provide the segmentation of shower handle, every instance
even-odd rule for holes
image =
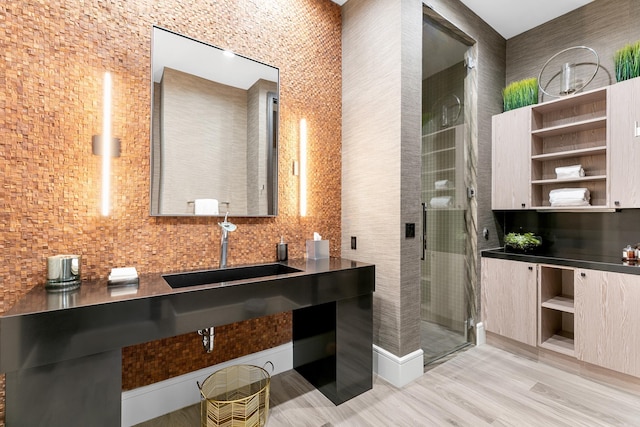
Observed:
[[[422,253],[421,260],[425,260],[426,258],[427,244],[427,208],[426,203],[423,202],[422,205]]]

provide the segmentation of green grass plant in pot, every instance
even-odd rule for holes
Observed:
[[[640,40],[634,43],[628,44],[614,53],[614,66],[616,77],[616,81],[619,82],[640,76]]]
[[[505,247],[509,250],[516,252],[535,252],[541,247],[542,243],[542,239],[530,232],[524,233],[508,233],[505,237]]]
[[[538,83],[537,78],[530,78],[510,83],[502,90],[503,97],[504,112],[511,110],[538,103]]]

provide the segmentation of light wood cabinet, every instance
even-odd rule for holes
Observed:
[[[500,210],[523,209],[530,208],[531,193],[530,195],[530,141],[531,107],[523,107],[492,117],[492,209]]]
[[[634,208],[640,208],[640,186],[635,184],[640,181],[640,158],[640,78],[635,78],[605,87],[539,104],[506,112],[493,117],[492,186],[492,208],[496,210],[527,209],[563,209],[580,210]],[[551,206],[549,199],[550,191],[562,188],[587,188],[590,193],[590,206]],[[559,180],[555,172],[557,167],[582,165],[586,176]]]
[[[576,357],[580,360],[630,375],[640,377],[640,309],[640,276],[636,275],[577,269],[575,279],[575,304],[576,327],[575,333]]]
[[[498,259],[482,258],[481,263],[481,278],[482,288],[481,292],[482,318],[486,330],[532,346],[536,346],[536,331],[537,271],[536,264]]]
[[[609,105],[609,88],[606,87],[507,112],[493,117],[492,209],[559,209],[586,210],[610,208],[612,204],[609,195]],[[549,199],[549,192],[563,188],[585,188],[590,191],[589,206],[552,206]],[[585,172],[583,176],[561,179],[557,178],[556,167],[581,165]],[[621,99],[621,105],[632,101]]]
[[[611,137],[612,147],[610,157],[610,197],[613,207],[620,208],[635,208],[640,207],[640,188],[637,184],[640,180],[640,77],[613,84],[610,88],[610,96],[611,104],[610,109]]]
[[[482,290],[481,291],[482,317],[486,330],[532,346],[536,346],[576,358],[581,361],[640,378],[640,275],[609,272],[556,265],[539,264],[482,257]]]

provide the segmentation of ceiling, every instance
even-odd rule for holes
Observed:
[[[464,4],[506,39],[508,39],[585,5],[594,0],[538,0],[534,1],[528,0],[460,0]],[[331,0],[342,6],[348,0]]]

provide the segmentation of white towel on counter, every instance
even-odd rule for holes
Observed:
[[[582,206],[590,206],[590,191],[586,188],[563,188],[561,189],[557,189],[550,191],[549,196],[550,205],[553,207]]]
[[[219,211],[218,200],[216,199],[195,199],[194,206],[194,210],[196,215],[218,215]]]
[[[435,188],[436,190],[440,190],[449,189],[450,187],[450,181],[448,180],[437,180],[439,181],[435,181]]]
[[[557,174],[557,179],[567,179],[585,177],[585,172],[582,165],[573,165],[571,166],[559,167],[555,168],[556,176]]]
[[[452,207],[452,197],[450,196],[440,196],[442,197],[437,197],[431,198],[430,202],[429,204],[431,208],[447,208]]]

